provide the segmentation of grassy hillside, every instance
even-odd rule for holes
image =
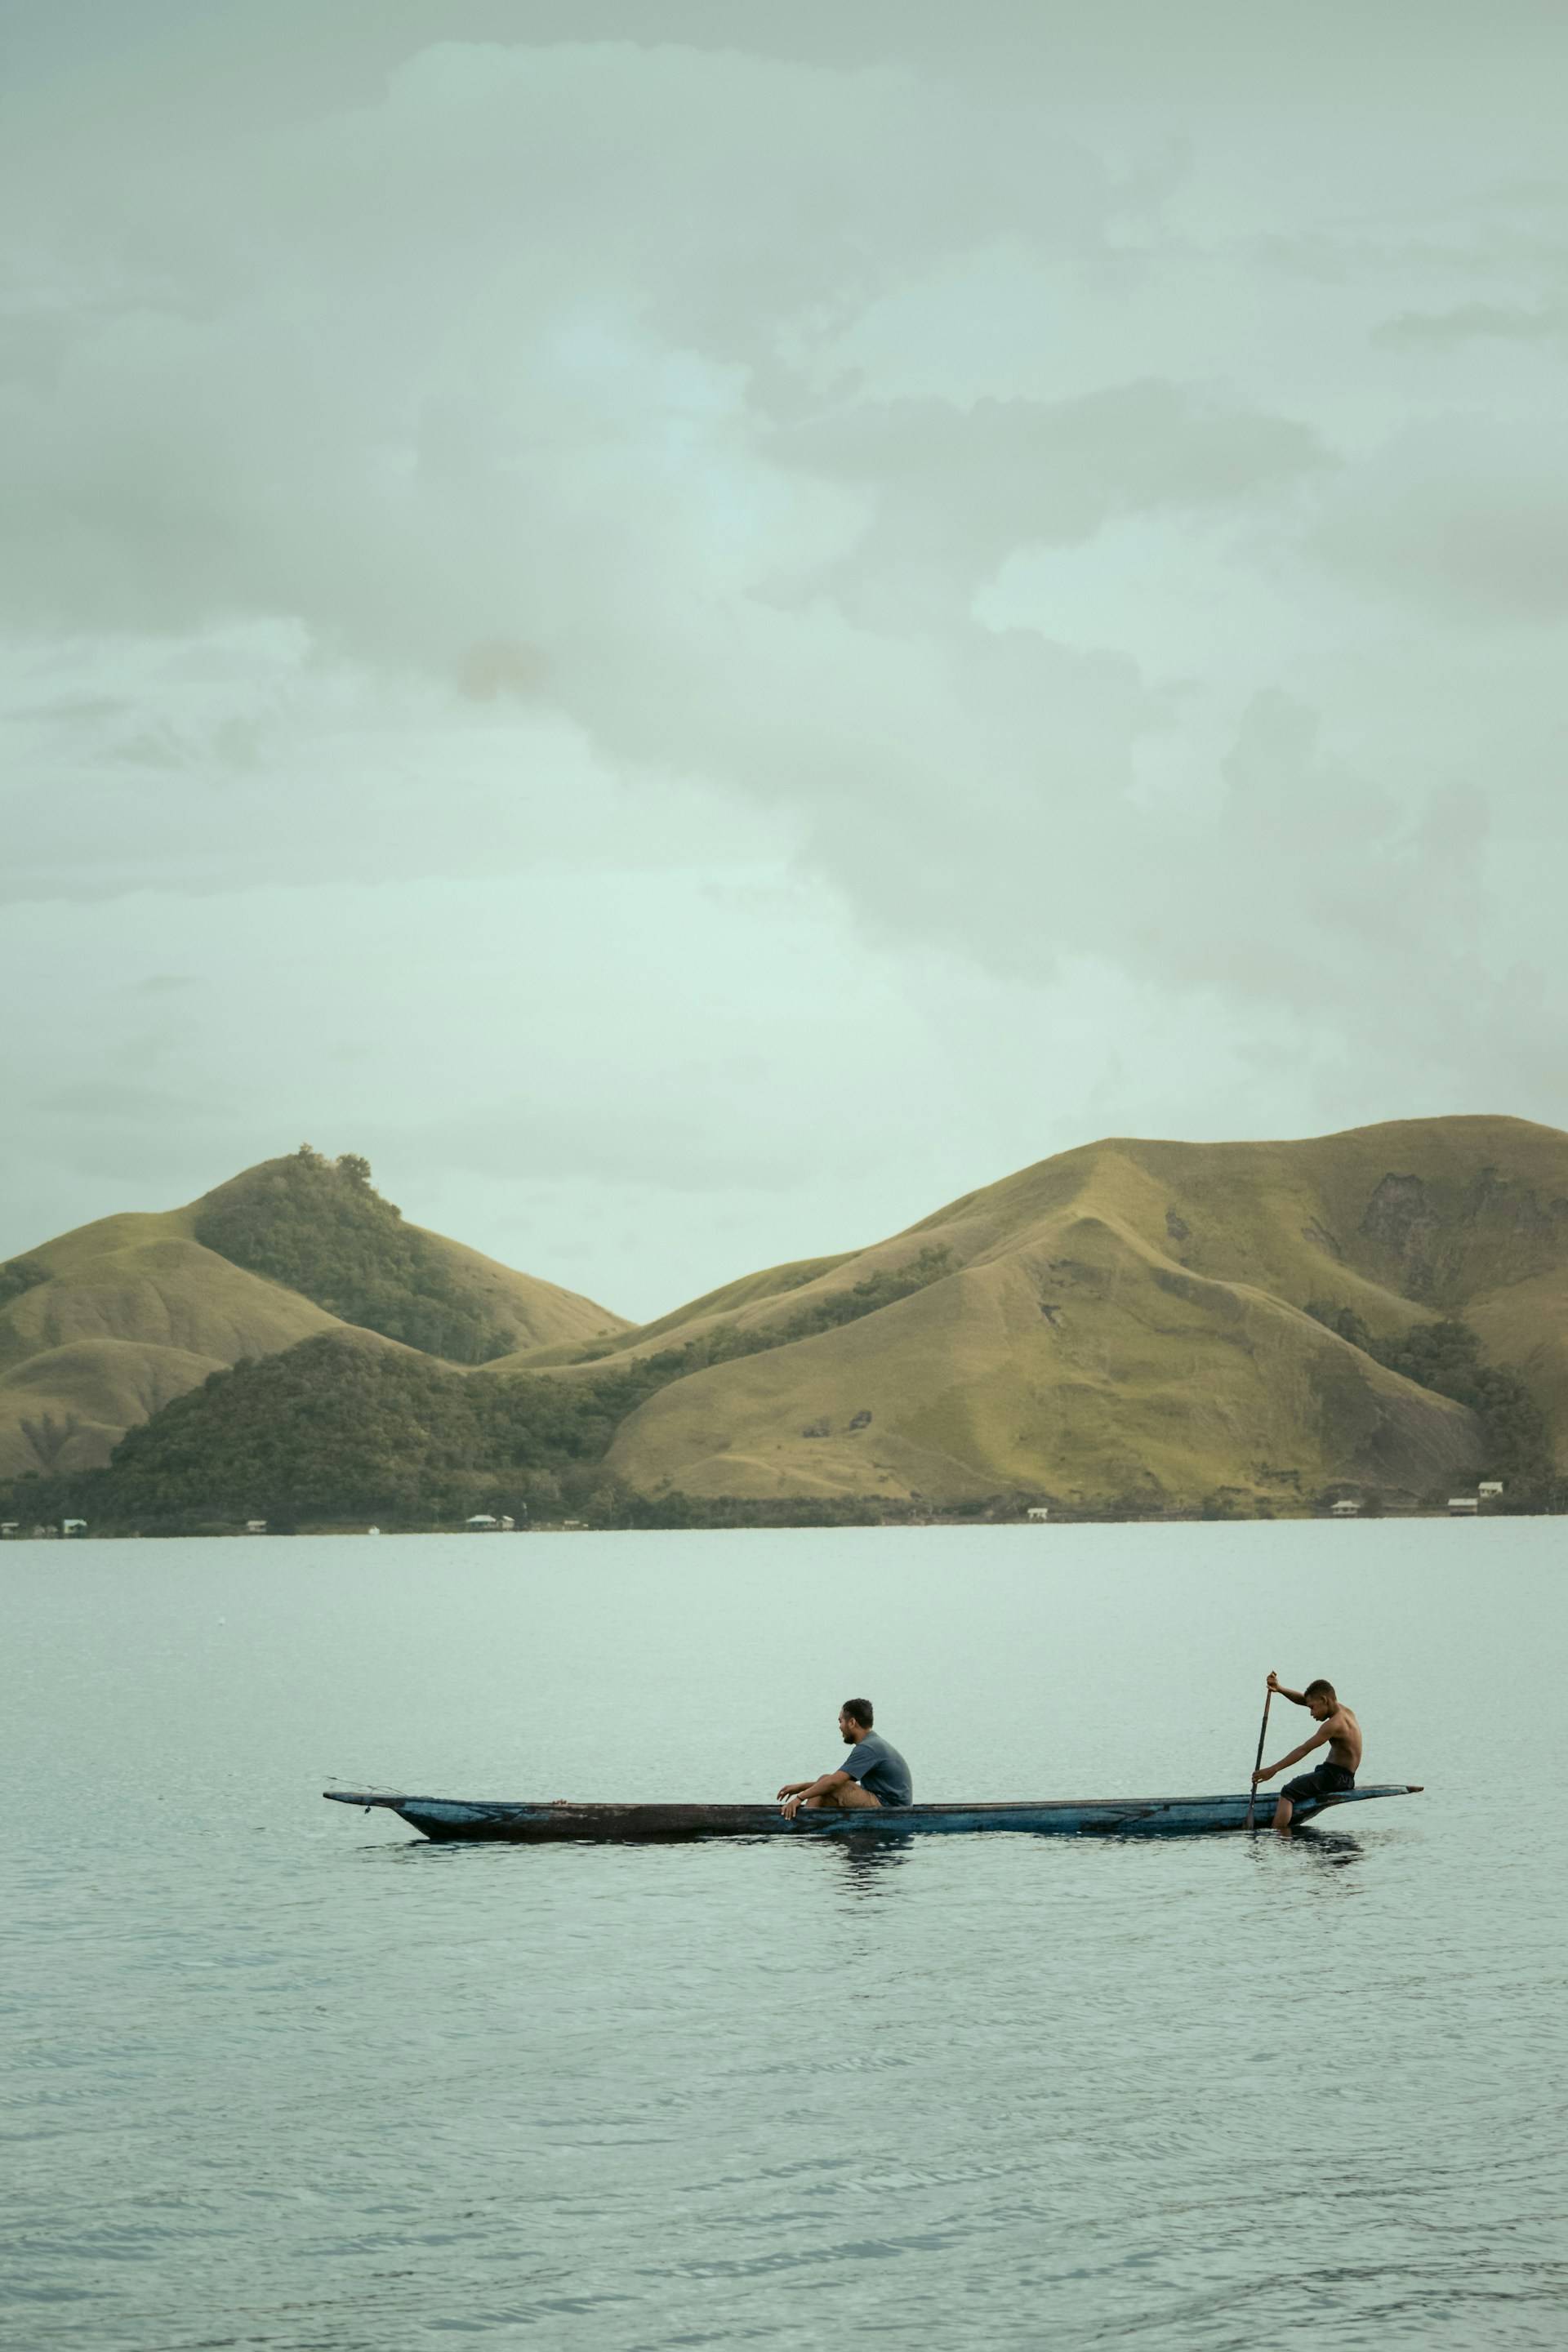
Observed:
[[[210,1509],[331,1517],[330,1506],[438,1518],[463,1495],[496,1493],[620,1518],[749,1507],[822,1513],[1010,1496],[1091,1508],[1299,1508],[1335,1484],[1427,1500],[1489,1474],[1541,1496],[1568,1464],[1568,1136],[1511,1119],[1405,1122],[1297,1143],[1206,1145],[1112,1139],[1058,1156],[967,1196],[873,1248],[748,1276],[635,1331],[594,1307],[409,1228],[371,1192],[363,1163],[272,1162],[169,1217],[110,1219],[0,1270],[0,1467],[82,1472],[123,1428],[149,1423],[95,1492],[106,1516],[149,1510],[189,1521]],[[431,1319],[464,1369],[409,1344]]]
[[[617,1345],[617,1353],[630,1344],[639,1346],[700,1323],[710,1323],[735,1314],[740,1309],[764,1304],[777,1304],[805,1286],[850,1262],[857,1253],[848,1252],[784,1265],[737,1279],[624,1336]]]
[[[245,1359],[272,1356],[320,1333],[352,1328],[383,1346],[413,1332],[451,1344],[458,1361],[529,1346],[582,1345],[626,1327],[594,1303],[404,1223],[398,1212],[373,1192],[363,1161],[343,1171],[299,1157],[265,1163],[182,1210],[111,1217],[41,1245],[0,1268],[0,1475],[103,1464],[123,1433],[214,1372]]]
[[[849,1262],[856,1253],[850,1252],[779,1266],[737,1279],[641,1327],[619,1326],[612,1339],[598,1339],[585,1346],[570,1342],[519,1349],[489,1368],[498,1371],[556,1370],[587,1375],[582,1369],[613,1357],[645,1360],[657,1353],[670,1334],[678,1335],[676,1344],[686,1348],[701,1332],[735,1330],[737,1310],[761,1304],[775,1304],[820,1276]]]
[[[1568,1283],[1568,1136],[1513,1119],[1404,1121],[1300,1143],[1202,1145],[1113,1139],[1058,1156],[974,1193],[787,1294],[715,1310],[705,1300],[656,1341],[666,1354],[731,1326],[754,1347],[663,1386],[621,1424],[609,1465],[632,1486],[656,1493],[664,1481],[696,1494],[914,1493],[938,1500],[1029,1486],[1066,1503],[1144,1496],[1190,1504],[1214,1495],[1284,1503],[1337,1479],[1422,1495],[1485,1468],[1490,1433],[1473,1412],[1406,1379],[1324,1328],[1307,1308],[1349,1307],[1379,1340],[1445,1317],[1468,1321],[1491,1351],[1521,1367],[1550,1423],[1560,1463],[1568,1457],[1568,1368],[1556,1310]],[[786,1327],[804,1309],[938,1249],[951,1270],[869,1316],[796,1339]],[[641,1333],[616,1351],[623,1362],[648,1348]]]

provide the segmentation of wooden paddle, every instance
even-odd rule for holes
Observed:
[[[1273,1691],[1271,1687],[1267,1690],[1254,1769],[1254,1779],[1250,1786],[1249,1800],[1244,1829],[1249,1833],[1253,1827],[1256,1801],[1256,1773],[1260,1770],[1269,1710]]]

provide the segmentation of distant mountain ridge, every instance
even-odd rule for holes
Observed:
[[[643,1327],[404,1224],[355,1159],[271,1160],[167,1218],[110,1219],[0,1267],[0,1471],[85,1467],[137,1424],[136,1494],[191,1502],[205,1459],[230,1511],[264,1477],[276,1508],[288,1507],[289,1462],[309,1453],[312,1511],[353,1452],[353,1506],[435,1517],[468,1496],[595,1496],[598,1512],[741,1502],[759,1507],[942,1507],[1010,1495],[1083,1509],[1296,1509],[1333,1486],[1424,1499],[1498,1471],[1536,1486],[1568,1465],[1568,1134],[1504,1117],[1401,1121],[1298,1142],[1205,1144],[1111,1139],[1061,1154],[969,1194],[872,1247],[751,1274]],[[277,1375],[204,1396],[184,1394],[242,1357],[283,1359]],[[306,1339],[357,1349],[352,1381]],[[352,1391],[353,1418],[337,1425],[338,1391]]]

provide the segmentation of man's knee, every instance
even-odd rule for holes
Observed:
[[[879,1810],[879,1800],[858,1783],[852,1780],[847,1782],[836,1792],[841,1807],[847,1810]]]

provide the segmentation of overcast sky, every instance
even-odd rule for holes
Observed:
[[[110,1210],[168,1206],[298,1141],[364,1152],[405,1213],[639,1318],[755,1265],[865,1243],[1016,1167],[1099,1135],[1285,1136],[1410,1114],[1503,1110],[1563,1125],[1567,251],[1561,120],[1568,24],[1559,0],[1294,5],[1072,0],[0,0],[0,498],[8,520],[0,602],[0,1256]]]

